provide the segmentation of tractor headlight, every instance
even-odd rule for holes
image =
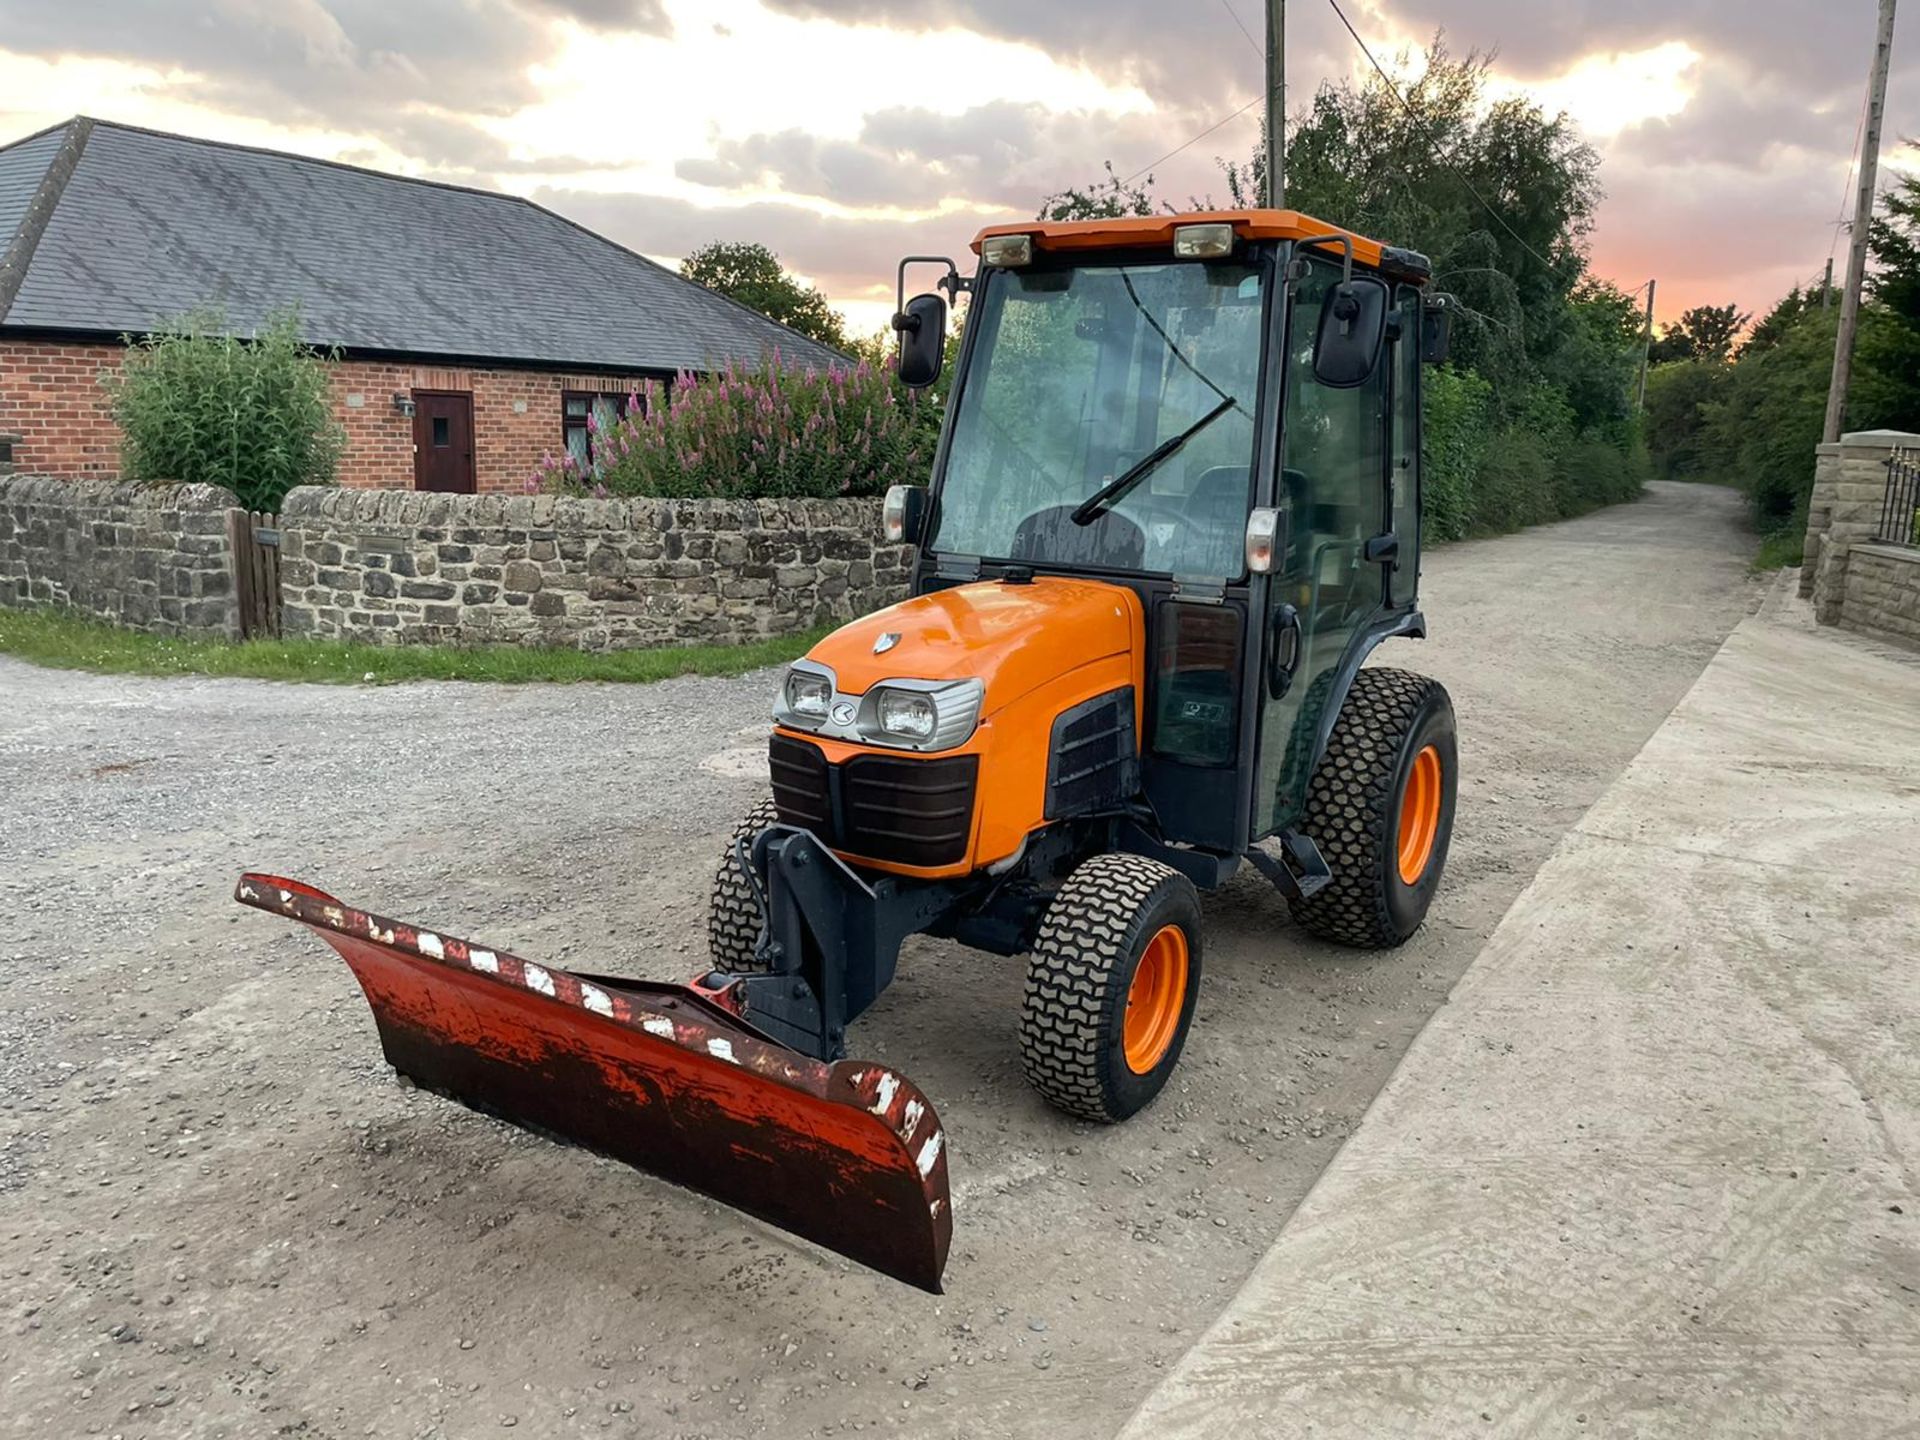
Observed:
[[[980,680],[972,679],[949,682],[898,680],[875,686],[862,700],[857,722],[860,734],[871,742],[927,751],[950,749],[967,741],[977,726],[985,688]]]
[[[881,692],[876,705],[876,720],[880,729],[890,735],[919,742],[932,738],[937,720],[937,711],[931,696],[921,693],[888,689]]]
[[[774,706],[775,720],[805,728],[815,728],[827,719],[835,690],[835,677],[827,668],[803,661],[790,668],[783,681]]]

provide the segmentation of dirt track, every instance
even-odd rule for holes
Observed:
[[[348,972],[310,938],[228,899],[243,865],[297,874],[348,898],[566,965],[677,978],[698,967],[704,880],[718,837],[757,792],[750,774],[770,677],[640,687],[323,689],[250,682],[117,680],[0,664],[0,1374],[0,1435],[463,1437],[494,1433],[717,1437],[882,1431],[931,1436],[1108,1435],[1231,1294],[1544,855],[1655,728],[1756,596],[1732,492],[1657,485],[1645,501],[1557,527],[1436,552],[1423,587],[1435,639],[1381,657],[1439,675],[1452,689],[1462,728],[1463,797],[1447,881],[1428,928],[1400,953],[1362,956],[1306,941],[1264,882],[1245,879],[1211,902],[1203,1004],[1180,1073],[1157,1105],[1124,1128],[1093,1131],[1061,1121],[1024,1090],[1014,1049],[1019,963],[915,941],[895,987],[852,1031],[854,1052],[895,1062],[937,1101],[951,1138],[957,1231],[944,1300],[876,1279],[692,1196],[394,1084]]]

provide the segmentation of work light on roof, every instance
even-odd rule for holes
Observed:
[[[1020,267],[1031,263],[1033,256],[1033,238],[1031,234],[989,236],[982,243],[981,251],[983,261],[988,265],[1005,268]]]
[[[1174,231],[1174,252],[1177,257],[1187,259],[1210,259],[1228,256],[1233,252],[1235,238],[1232,225],[1224,223],[1210,223],[1176,227]]]

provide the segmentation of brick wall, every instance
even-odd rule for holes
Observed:
[[[131,628],[156,633],[234,637],[239,632],[227,522],[236,498],[227,491],[208,486],[142,487],[95,481],[17,475],[0,478],[0,605],[66,607]]]
[[[640,378],[507,369],[442,368],[354,361],[336,365],[332,385],[335,413],[347,430],[348,444],[337,480],[349,488],[413,488],[412,422],[395,409],[392,397],[419,389],[463,392],[472,394],[477,491],[484,494],[521,494],[543,456],[563,453],[562,395],[570,391],[609,393],[624,397],[644,383]]]
[[[904,596],[911,551],[882,543],[878,500],[597,500],[547,496],[458,496],[408,492],[368,493],[305,486],[291,493],[281,508],[283,625],[287,633],[391,643],[497,643],[555,645],[597,650],[693,643],[737,643],[865,614]]]
[[[534,370],[444,368],[355,360],[335,365],[331,383],[334,413],[348,435],[337,482],[352,488],[412,488],[412,422],[394,408],[393,397],[417,389],[467,391],[473,395],[476,482],[480,493],[519,494],[543,456],[562,452],[562,394],[568,390],[626,394],[640,383],[639,377],[586,375]],[[115,478],[119,470],[119,436],[101,377],[119,369],[124,353],[119,346],[0,340],[0,433],[18,435],[12,463],[16,472],[70,478]]]
[[[102,377],[119,369],[122,355],[121,347],[0,340],[0,432],[20,437],[13,445],[13,469],[21,475],[48,475],[66,478],[114,478],[119,469],[119,437]]]

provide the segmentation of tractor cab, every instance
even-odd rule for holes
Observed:
[[[974,241],[981,264],[969,281],[950,266],[943,288],[972,297],[949,404],[951,416],[926,494],[892,497],[897,534],[919,546],[915,591],[1012,576],[1093,576],[1132,589],[1143,607],[1148,639],[1140,757],[1144,796],[1170,842],[1234,854],[1298,820],[1320,741],[1361,658],[1387,635],[1418,634],[1420,359],[1435,357],[1445,334],[1425,296],[1428,262],[1294,213],[1249,211],[1131,220],[992,227]],[[936,294],[901,305],[903,379],[916,384],[936,379],[947,305]]]

